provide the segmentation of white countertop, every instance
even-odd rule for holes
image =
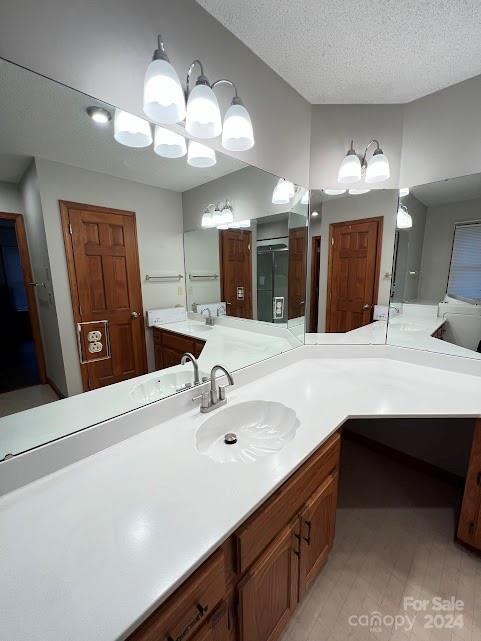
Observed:
[[[132,387],[157,379],[165,372],[192,370],[192,365],[188,363],[148,374],[95,390],[0,418],[0,461],[7,454],[15,454],[48,442],[138,408],[140,403],[131,395]],[[191,319],[187,321],[166,324],[161,327],[207,341],[199,359],[199,366],[205,372],[209,372],[212,366],[220,362],[233,371],[299,346],[302,342],[286,328],[242,319],[225,318],[218,321],[214,327],[207,326],[205,322]]]
[[[0,553],[2,560],[0,639],[11,641],[112,641],[124,638],[157,606],[324,441],[349,417],[452,416],[481,416],[481,377],[384,358],[322,358],[323,348],[301,348],[250,369],[251,382],[229,389],[229,405],[255,399],[279,401],[295,410],[301,424],[294,438],[279,452],[250,464],[220,464],[196,451],[195,433],[206,418],[196,407],[162,423],[163,405],[179,403],[183,395],[194,396],[192,390],[157,403],[160,424],[0,498]],[[139,422],[148,407],[131,416]],[[271,372],[256,379],[256,372],[266,371],[268,364]],[[406,350],[416,359],[415,350]]]

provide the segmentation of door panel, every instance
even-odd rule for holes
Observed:
[[[309,500],[300,516],[301,549],[299,579],[299,600],[303,595],[309,588],[326,561],[334,539],[337,496],[337,473],[329,474],[325,481]]]
[[[295,228],[289,230],[289,253],[288,276],[288,318],[291,319],[302,317],[305,313],[305,306],[306,266],[307,244],[307,227]]]
[[[60,202],[75,322],[80,323],[102,320],[108,320],[111,358],[82,364],[82,375],[85,389],[94,389],[146,373],[146,352],[135,218],[135,213],[73,203]]]
[[[220,251],[222,299],[226,302],[226,315],[244,318],[252,318],[252,267],[251,244],[251,232],[247,230],[221,230],[220,235]]]
[[[382,232],[382,217],[341,223],[330,224],[330,241],[326,328],[327,332],[347,332],[370,323],[372,319],[373,307],[377,300]]]
[[[283,529],[254,564],[239,586],[240,624],[240,635],[241,641],[274,641],[278,638],[288,622],[298,602],[298,544],[297,540],[299,525],[297,517],[290,525]]]

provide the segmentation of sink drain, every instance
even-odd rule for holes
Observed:
[[[234,433],[226,433],[224,437],[224,443],[227,445],[232,445],[237,443],[237,435]]]

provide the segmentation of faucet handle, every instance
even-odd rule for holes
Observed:
[[[210,405],[210,396],[209,391],[206,391],[192,398],[193,403],[194,402],[200,399],[201,401],[200,405],[201,409],[205,409],[209,407]]]
[[[220,386],[218,388],[219,401],[223,401],[226,400],[226,388],[231,386],[231,384],[229,382],[228,384]]]

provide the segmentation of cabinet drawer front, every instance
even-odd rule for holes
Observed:
[[[188,641],[201,627],[224,597],[226,589],[223,550],[221,549],[215,553],[155,612],[129,637],[129,641]]]
[[[237,548],[238,571],[243,573],[277,534],[292,518],[324,480],[338,466],[340,451],[340,435],[336,433],[289,479],[284,483],[266,503],[262,506],[235,533]]]
[[[164,347],[168,347],[174,350],[182,352],[192,352],[194,345],[194,340],[191,338],[183,336],[179,334],[164,331],[162,337],[162,342]]]

